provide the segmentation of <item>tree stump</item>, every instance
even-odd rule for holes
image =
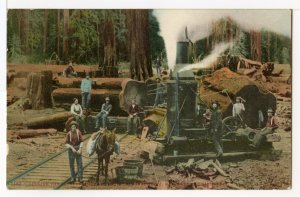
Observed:
[[[39,73],[30,73],[27,78],[27,89],[26,94],[29,99],[30,99],[32,107],[32,109],[41,109],[45,108],[52,107],[52,101],[51,97],[52,89],[52,71],[42,71]]]

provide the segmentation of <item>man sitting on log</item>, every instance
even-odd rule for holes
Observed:
[[[83,140],[82,135],[79,129],[78,130],[78,126],[77,122],[73,121],[71,123],[71,129],[67,134],[65,140],[66,147],[68,148],[68,153],[70,170],[71,176],[72,178],[71,183],[74,183],[76,180],[74,166],[74,162],[76,159],[77,167],[77,174],[78,180],[81,184],[83,181],[82,179],[83,175],[82,154]]]
[[[90,79],[88,73],[86,76],[86,79],[83,79],[81,83],[82,99],[82,105],[83,109],[88,109],[90,100],[91,98],[92,81]]]
[[[219,157],[223,154],[222,142],[221,139],[223,130],[222,115],[221,111],[219,109],[219,103],[216,101],[215,100],[212,104],[212,109],[210,125],[210,129],[214,146],[216,151],[216,156]]]
[[[63,76],[70,78],[78,77],[77,76],[77,72],[74,70],[72,62],[70,62],[68,67],[63,71]]]
[[[83,111],[81,106],[78,102],[78,99],[76,98],[73,99],[73,104],[71,106],[71,113],[76,121],[79,125],[79,128],[82,129],[82,123]]]
[[[249,145],[257,149],[259,149],[261,145],[262,141],[266,139],[266,135],[274,133],[277,128],[278,128],[278,124],[276,119],[274,115],[274,113],[272,109],[268,109],[267,114],[268,118],[266,123],[266,127],[261,130],[261,131],[256,134],[253,140],[253,144]]]
[[[107,118],[109,114],[112,109],[112,105],[108,102],[110,101],[109,97],[106,97],[105,99],[105,103],[101,105],[101,110],[96,116],[96,124],[95,128],[98,129],[100,124],[100,121],[102,121],[102,126],[103,128],[107,128],[106,121],[107,123]]]
[[[132,99],[131,105],[129,106],[128,113],[129,114],[127,122],[127,132],[131,134],[136,134],[137,136],[137,127],[138,129],[139,118],[138,114],[140,110],[139,111],[139,107],[136,103],[135,99]]]
[[[243,102],[245,102],[245,100],[240,97],[236,97],[236,102],[234,105],[233,103],[232,116],[237,118],[241,120],[244,128],[244,118],[245,108]]]

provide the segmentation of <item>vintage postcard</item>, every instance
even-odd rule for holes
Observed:
[[[145,190],[288,190],[292,188],[292,32],[292,10],[261,10],[231,9],[223,10],[205,9],[183,10],[159,9],[8,9],[7,14],[7,138],[8,150],[6,167],[7,171],[6,187],[10,190],[38,190],[43,189],[82,190],[104,190],[108,189]]]

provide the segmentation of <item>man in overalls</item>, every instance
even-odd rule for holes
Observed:
[[[83,140],[82,135],[78,128],[78,123],[74,121],[72,121],[71,124],[71,129],[67,134],[65,140],[66,147],[68,148],[68,153],[70,170],[71,176],[72,178],[71,183],[74,183],[76,180],[75,172],[74,167],[74,162],[76,159],[77,167],[77,173],[78,181],[81,183],[83,183],[83,171],[82,158],[82,154]]]

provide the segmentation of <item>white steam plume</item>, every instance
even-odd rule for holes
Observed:
[[[184,39],[185,37],[184,28],[187,26],[189,38],[194,42],[197,40],[204,38],[210,34],[212,22],[216,21],[222,18],[229,17],[236,22],[243,28],[247,30],[259,30],[264,29],[272,31],[291,37],[291,10],[242,10],[156,10],[152,13],[156,16],[160,26],[160,34],[164,39],[167,55],[169,68],[174,68],[176,61],[176,42]]]
[[[179,72],[181,72],[193,69],[198,69],[207,68],[211,67],[214,62],[216,61],[217,57],[227,49],[231,47],[232,47],[232,43],[221,43],[217,45],[216,46],[212,51],[211,54],[204,58],[201,62],[193,64],[190,64],[185,66],[178,71]]]

